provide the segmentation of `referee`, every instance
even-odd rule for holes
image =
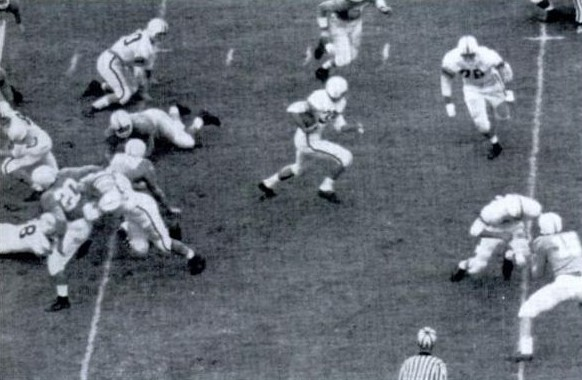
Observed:
[[[431,352],[433,348],[437,338],[435,330],[429,327],[424,327],[417,333],[417,342],[420,349],[419,353],[408,358],[403,363],[399,373],[398,380],[447,380],[447,373],[446,364],[440,358],[433,356]]]

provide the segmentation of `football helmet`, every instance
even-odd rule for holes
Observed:
[[[548,235],[557,233],[561,232],[563,227],[562,225],[562,221],[561,217],[557,214],[552,212],[541,214],[538,220],[538,224],[540,229],[540,233],[543,235]]]
[[[520,194],[509,194],[505,196],[504,200],[506,204],[506,208],[507,212],[511,217],[516,218],[521,218],[524,213],[524,209]]]
[[[0,0],[0,10],[6,10],[10,5],[10,0]]]
[[[146,145],[142,140],[138,139],[129,139],[125,145],[125,146],[124,150],[126,154],[133,157],[142,158],[145,156],[146,150]]]
[[[348,83],[343,77],[337,76],[333,76],[326,81],[325,88],[326,92],[332,100],[336,101],[340,99],[347,93],[348,89]]]
[[[146,32],[150,39],[154,41],[158,41],[161,37],[167,33],[169,27],[166,21],[160,18],[154,18],[149,21],[146,28]]]
[[[463,36],[459,39],[457,47],[461,54],[465,58],[473,58],[475,55],[479,46],[477,41],[475,37],[470,35],[465,35],[467,36]]]
[[[436,331],[430,327],[424,327],[418,331],[417,338],[417,342],[419,346],[422,350],[428,350],[432,349],[437,339]]]
[[[131,118],[128,112],[124,110],[117,110],[111,114],[110,121],[110,127],[118,137],[124,139],[128,138],[131,134],[133,130],[133,126]]]
[[[31,179],[32,183],[38,186],[44,190],[48,189],[57,179],[58,170],[52,167],[46,165],[42,165],[34,169],[31,174]]]

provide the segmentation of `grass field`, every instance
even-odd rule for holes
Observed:
[[[467,232],[479,209],[497,194],[528,191],[540,42],[525,38],[540,36],[540,24],[532,19],[537,10],[529,1],[475,0],[393,0],[394,16],[387,18],[367,8],[360,58],[341,72],[351,83],[346,118],[364,124],[365,135],[329,135],[354,153],[354,164],[336,184],[342,205],[330,205],[315,195],[326,166],[316,164],[303,176],[281,186],[278,197],[261,203],[256,183],[293,160],[293,128],[285,113],[286,106],[320,87],[313,75],[317,62],[305,62],[306,48],[317,43],[316,0],[173,0],[167,2],[168,52],[158,58],[152,106],[167,107],[172,100],[219,114],[224,126],[202,131],[203,148],[192,151],[168,150],[154,160],[168,197],[183,209],[182,226],[186,242],[208,258],[208,269],[200,276],[190,277],[182,259],[154,254],[142,261],[116,249],[103,296],[92,354],[87,363],[88,337],[107,258],[108,227],[97,232],[90,252],[69,265],[72,308],[59,313],[44,313],[55,294],[43,260],[6,258],[0,262],[0,379],[83,380],[82,365],[87,365],[87,379],[194,379],[211,380],[395,379],[401,362],[416,351],[415,334],[421,326],[432,325],[440,336],[435,353],[447,362],[451,380],[515,379],[517,366],[505,359],[515,352],[520,291],[519,274],[505,284],[500,275],[501,258],[492,261],[485,274],[454,285],[447,279],[458,261],[471,255],[475,242]],[[81,115],[80,93],[95,74],[96,57],[120,36],[142,26],[159,12],[160,0],[86,1],[28,0],[23,6],[24,36],[9,20],[2,64],[28,100],[21,109],[52,135],[61,167],[99,162],[103,156],[103,131],[108,121],[108,111],[88,120]],[[565,39],[547,41],[535,192],[545,209],[561,213],[567,228],[582,231],[582,97],[581,37],[569,21],[547,25],[547,34]],[[455,87],[458,118],[447,119],[439,88],[440,60],[462,35],[469,33],[504,56],[515,70],[513,118],[498,129],[505,150],[497,160],[487,161],[487,146],[472,125],[462,103],[460,88]],[[570,302],[535,320],[536,358],[525,367],[526,380],[579,380],[582,376],[582,308]],[[38,205],[21,202],[29,189],[11,178],[0,178],[0,221],[21,222],[37,214]],[[75,53],[79,58],[74,75],[65,75]],[[388,42],[391,56],[383,63],[381,51]],[[550,279],[532,283],[533,290]],[[229,50],[233,61],[225,64]]]

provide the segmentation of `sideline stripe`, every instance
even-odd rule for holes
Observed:
[[[104,297],[105,291],[109,278],[112,260],[114,253],[114,249],[117,243],[117,236],[115,233],[108,239],[107,248],[107,258],[105,264],[104,263],[103,275],[99,289],[92,321],[84,357],[82,364],[80,375],[80,380],[87,380],[88,378],[89,367],[92,355],[94,351],[94,344],[98,329],[98,325],[101,313],[101,308]]]
[[[535,98],[535,106],[533,118],[532,139],[532,146],[529,158],[529,171],[527,185],[527,195],[535,199],[538,168],[537,163],[537,158],[539,150],[539,146],[541,125],[542,105],[544,85],[544,60],[547,41],[558,38],[554,37],[548,37],[546,29],[546,24],[541,23],[540,26],[540,36],[532,40],[539,41],[539,50],[537,58],[537,78]],[[520,307],[524,303],[527,298],[530,280],[529,270],[522,270],[521,274],[520,295]],[[525,376],[525,362],[520,362],[518,366],[517,380],[524,380]],[[527,232],[529,241],[531,235],[532,223],[528,221],[527,226]],[[529,269],[529,262],[526,268]]]

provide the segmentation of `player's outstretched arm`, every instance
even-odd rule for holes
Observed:
[[[376,0],[375,3],[376,8],[382,13],[386,15],[391,15],[392,13],[392,8],[386,4],[385,0]]]

